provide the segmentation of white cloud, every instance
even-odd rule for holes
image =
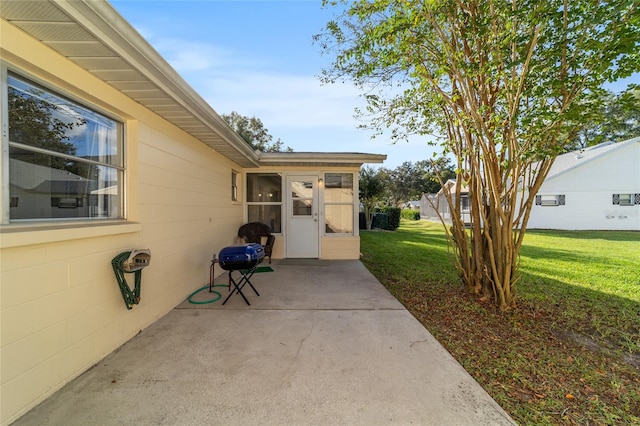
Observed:
[[[205,71],[210,70],[215,67],[225,66],[233,61],[233,52],[208,43],[190,42],[185,40],[165,38],[154,40],[154,46],[169,63],[180,73],[190,73],[196,71]]]
[[[356,124],[354,118],[354,107],[363,103],[359,96],[359,92],[354,86],[347,84],[322,85],[315,75],[301,75],[281,70],[283,64],[270,62],[262,58],[225,48],[212,43],[195,42],[177,38],[155,37],[150,33],[147,37],[158,51],[219,114],[235,111],[245,116],[254,116],[260,118],[266,126],[277,126],[297,128],[310,127],[346,127],[353,128]]]
[[[340,127],[354,127],[354,107],[362,102],[358,97],[358,90],[347,85],[323,85],[313,76],[303,76],[279,73],[258,73],[241,71],[220,77],[212,78],[201,82],[202,86],[197,88],[202,96],[220,113],[235,111],[243,115],[259,117],[264,123],[295,128]]]
[[[281,70],[282,66],[254,56],[248,57],[236,51],[220,47],[214,44],[167,38],[157,39],[152,38],[153,45],[160,53],[220,115],[234,111],[244,115],[259,118],[272,135],[297,151],[372,152],[389,154],[384,166],[393,168],[407,158],[414,160],[429,158],[432,151],[421,138],[412,142],[392,145],[386,137],[371,139],[371,132],[355,129],[359,122],[354,118],[355,108],[365,106],[359,90],[348,82],[323,85],[315,75],[303,75]]]

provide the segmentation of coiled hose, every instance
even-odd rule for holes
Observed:
[[[134,304],[139,304],[141,291],[141,276],[142,270],[140,269],[134,272],[135,276],[135,282],[133,291],[129,286],[125,277],[125,271],[122,263],[129,258],[131,251],[121,253],[112,259],[112,266],[127,309],[131,310]]]
[[[188,299],[189,303],[196,304],[206,304],[213,303],[221,299],[222,295],[221,293],[211,289],[214,287],[231,287],[227,284],[214,284],[215,270],[215,263],[218,262],[215,253],[211,262],[210,271],[210,280],[208,284],[198,289],[189,295]],[[209,289],[210,293],[214,293],[218,296],[212,299],[208,300],[201,301],[197,301],[191,300],[194,296],[205,289]]]

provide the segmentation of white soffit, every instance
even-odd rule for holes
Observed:
[[[381,163],[388,157],[383,154],[355,153],[317,152],[258,152],[260,166],[296,166],[319,167],[360,167],[365,163]]]
[[[258,165],[256,153],[227,124],[137,32],[108,2],[101,0],[56,1],[52,0],[0,0],[0,17],[51,48],[133,99],[243,167],[254,167]]]

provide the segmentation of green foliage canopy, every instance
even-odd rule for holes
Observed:
[[[263,152],[280,152],[284,151],[289,152],[294,151],[289,147],[285,147],[283,142],[279,139],[274,142],[272,136],[259,118],[244,116],[234,111],[229,114],[224,114],[221,116],[239,136],[240,136],[255,150],[259,150]]]
[[[565,149],[569,151],[596,145],[603,142],[617,142],[640,136],[640,85],[631,85],[628,89],[617,95],[611,92],[606,92],[602,97],[598,105],[590,110],[589,114],[584,113],[583,120],[584,126],[578,133],[574,141]]]

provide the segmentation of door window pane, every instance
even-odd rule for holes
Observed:
[[[292,198],[305,198],[309,199],[313,197],[313,181],[291,181]]]
[[[297,200],[293,199],[292,202],[292,212],[293,216],[312,216],[312,200]]]

